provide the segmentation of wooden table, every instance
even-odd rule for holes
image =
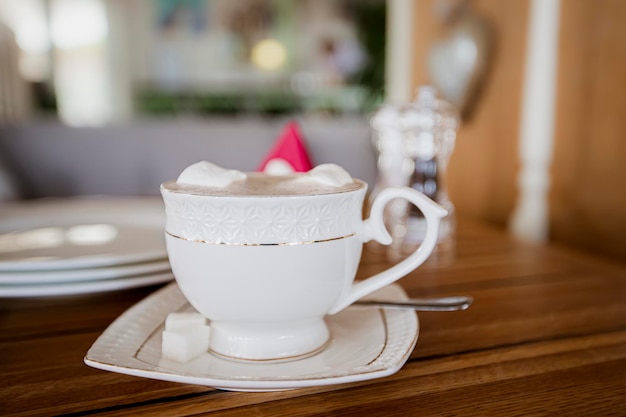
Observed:
[[[84,354],[102,331],[127,308],[154,291],[155,287],[103,294],[41,299],[0,299],[0,413],[20,416],[67,415],[192,415],[199,414],[296,416],[313,415],[490,415],[600,415],[626,415],[626,269],[578,253],[551,247],[527,245],[515,242],[503,232],[472,222],[460,221],[455,259],[434,259],[400,282],[411,296],[474,295],[475,303],[468,311],[449,313],[419,313],[421,330],[417,346],[403,369],[389,377],[356,383],[268,393],[241,393],[133,377],[92,369],[83,364]],[[385,267],[384,256],[367,252],[359,272],[361,278]]]

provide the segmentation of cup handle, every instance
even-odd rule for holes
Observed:
[[[384,245],[388,245],[392,242],[392,238],[385,226],[383,212],[386,205],[392,200],[398,198],[406,199],[420,209],[425,217],[427,225],[425,237],[422,243],[412,254],[402,261],[388,269],[354,284],[350,288],[337,302],[329,312],[329,314],[334,314],[342,310],[361,298],[381,288],[398,280],[414,270],[425,261],[437,245],[439,232],[440,220],[447,215],[447,210],[440,206],[424,195],[409,187],[391,187],[383,190],[375,199],[371,207],[369,218],[363,221],[361,238],[364,243],[373,239]]]

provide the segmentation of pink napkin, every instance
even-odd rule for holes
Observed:
[[[270,150],[259,167],[257,171],[264,171],[268,170],[268,164],[270,168],[279,165],[283,167],[291,167],[292,171],[299,172],[306,172],[313,168],[311,160],[306,149],[305,144],[298,125],[295,121],[290,121],[284,128],[281,134],[274,145]]]

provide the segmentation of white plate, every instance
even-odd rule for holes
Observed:
[[[121,278],[108,280],[45,284],[19,285],[0,285],[0,297],[12,298],[27,297],[36,297],[94,293],[112,291],[145,286],[167,282],[174,279],[171,272],[160,273]]]
[[[92,281],[137,276],[135,275],[170,271],[170,263],[166,260],[156,261],[143,263],[106,267],[67,270],[19,271],[0,271],[0,285],[16,285],[47,284],[82,281]]]
[[[326,319],[332,335],[330,344],[317,355],[296,361],[280,363],[248,363],[229,361],[207,353],[185,364],[163,359],[161,355],[161,335],[167,315],[172,312],[192,310],[177,285],[173,283],[151,295],[127,311],[108,327],[88,351],[84,360],[86,364],[95,368],[136,376],[182,383],[210,386],[222,389],[242,391],[270,391],[353,382],[388,376],[398,371],[409,357],[417,341],[419,327],[417,317],[413,311],[354,306]],[[404,291],[398,285],[389,285],[372,296],[379,298],[401,300],[407,299]]]
[[[0,271],[34,271],[99,267],[141,262],[166,258],[166,252],[163,233],[165,217],[162,200],[156,197],[128,198],[91,197],[83,198],[50,199],[5,203],[0,206]]]

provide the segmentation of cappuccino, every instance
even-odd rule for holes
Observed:
[[[246,179],[235,181],[224,187],[202,186],[171,181],[165,182],[163,185],[166,190],[173,192],[197,195],[224,196],[297,196],[327,194],[339,193],[357,190],[365,185],[360,181],[354,180],[338,187],[320,183],[312,180],[303,174],[295,174],[284,176],[273,176],[257,173],[246,173]]]
[[[228,170],[205,161],[201,161],[186,168],[176,181],[170,181],[163,184],[164,189],[171,192],[209,196],[235,196],[239,197],[252,196],[300,196],[341,193],[357,190],[364,187],[364,183],[358,180],[354,180],[343,168],[333,164],[326,164],[320,165],[306,173],[294,173],[286,175],[271,175],[260,173],[245,173],[235,170]]]

